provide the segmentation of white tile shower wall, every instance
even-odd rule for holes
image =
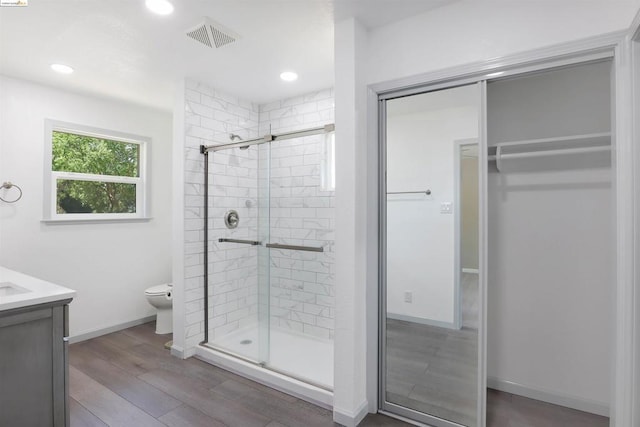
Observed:
[[[254,202],[257,197],[257,150],[235,150],[210,154],[209,164],[209,280],[209,340],[256,320],[257,269],[256,250],[235,244],[217,242],[222,237],[248,238],[256,232],[257,209]],[[204,206],[204,159],[199,146],[231,142],[229,137],[232,132],[244,139],[253,138],[258,135],[259,115],[258,106],[220,92],[210,87],[188,79],[186,83],[185,120],[185,296],[186,311],[185,325],[186,349],[196,346],[203,339],[204,279],[204,228],[203,224]],[[227,230],[223,220],[224,213],[230,209],[237,209],[241,219],[241,224],[236,230]]]
[[[334,332],[335,273],[334,268],[334,239],[335,217],[334,191],[324,191],[321,187],[320,177],[325,140],[323,135],[273,142],[271,150],[270,209],[270,241],[277,243],[323,247],[323,253],[272,249],[270,256],[270,273],[271,325],[322,338],[333,338]],[[260,134],[276,134],[321,126],[334,122],[334,101],[333,88],[260,106]]]

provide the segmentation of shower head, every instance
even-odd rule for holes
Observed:
[[[244,139],[237,134],[231,133],[230,132],[229,137],[232,142],[237,139],[238,140],[242,141]],[[244,146],[238,147],[239,148],[242,150],[245,150],[249,148],[249,145]]]

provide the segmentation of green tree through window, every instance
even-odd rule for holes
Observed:
[[[52,171],[79,174],[71,179],[68,173],[56,178],[56,210],[57,214],[86,213],[136,213],[136,183],[119,182],[111,177],[127,177],[134,178],[140,176],[140,145],[136,144],[58,131],[52,131]],[[100,176],[105,176],[103,181]]]

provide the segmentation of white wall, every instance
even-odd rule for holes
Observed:
[[[336,316],[334,370],[334,420],[348,426],[356,425],[368,412],[376,409],[368,393],[367,384],[375,384],[376,378],[372,374],[371,367],[376,350],[367,339],[365,332],[367,322],[371,322],[370,309],[374,307],[376,293],[369,290],[377,284],[376,268],[371,269],[375,234],[371,232],[377,228],[377,215],[370,202],[375,189],[366,175],[376,156],[370,157],[367,148],[366,99],[364,49],[366,45],[366,31],[358,22],[351,19],[335,24],[335,60],[336,80],[335,85],[336,123]]]
[[[441,203],[454,203],[454,140],[477,138],[478,126],[478,113],[475,106],[479,95],[476,87],[472,86],[389,101],[387,108],[387,192],[431,190],[431,194],[391,195],[387,196],[387,310],[390,317],[407,320],[424,321],[437,325],[454,326],[454,265],[455,261],[454,228],[454,213],[441,213]],[[441,108],[436,106],[423,110],[421,105],[402,107],[403,102],[417,102],[415,98],[422,98],[424,103],[438,104],[427,99],[438,97],[457,101],[460,105]],[[404,301],[404,294],[407,290],[413,294],[413,301],[409,303]]]
[[[0,77],[0,180],[14,182],[22,187],[24,195],[20,202],[10,205],[0,203],[0,265],[77,290],[77,296],[70,306],[70,332],[73,336],[143,318],[155,313],[144,297],[146,287],[171,281],[170,259],[171,141],[171,115],[165,112],[109,100],[73,94],[15,79]],[[129,222],[51,225],[42,223],[43,201],[43,183],[44,119],[52,119],[151,137],[150,180],[151,220],[147,222]]]
[[[419,74],[444,68],[497,58],[508,55],[615,31],[627,29],[640,5],[638,0],[620,1],[586,1],[573,0],[559,2],[501,1],[458,1],[422,14],[372,30],[369,34],[367,55],[368,83],[376,83]]]

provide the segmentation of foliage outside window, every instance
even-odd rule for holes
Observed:
[[[48,219],[120,219],[144,217],[145,184],[144,180],[145,162],[145,142],[143,138],[127,138],[105,131],[78,126],[63,126],[52,122],[50,134],[50,183],[51,193],[48,207],[49,211]]]

